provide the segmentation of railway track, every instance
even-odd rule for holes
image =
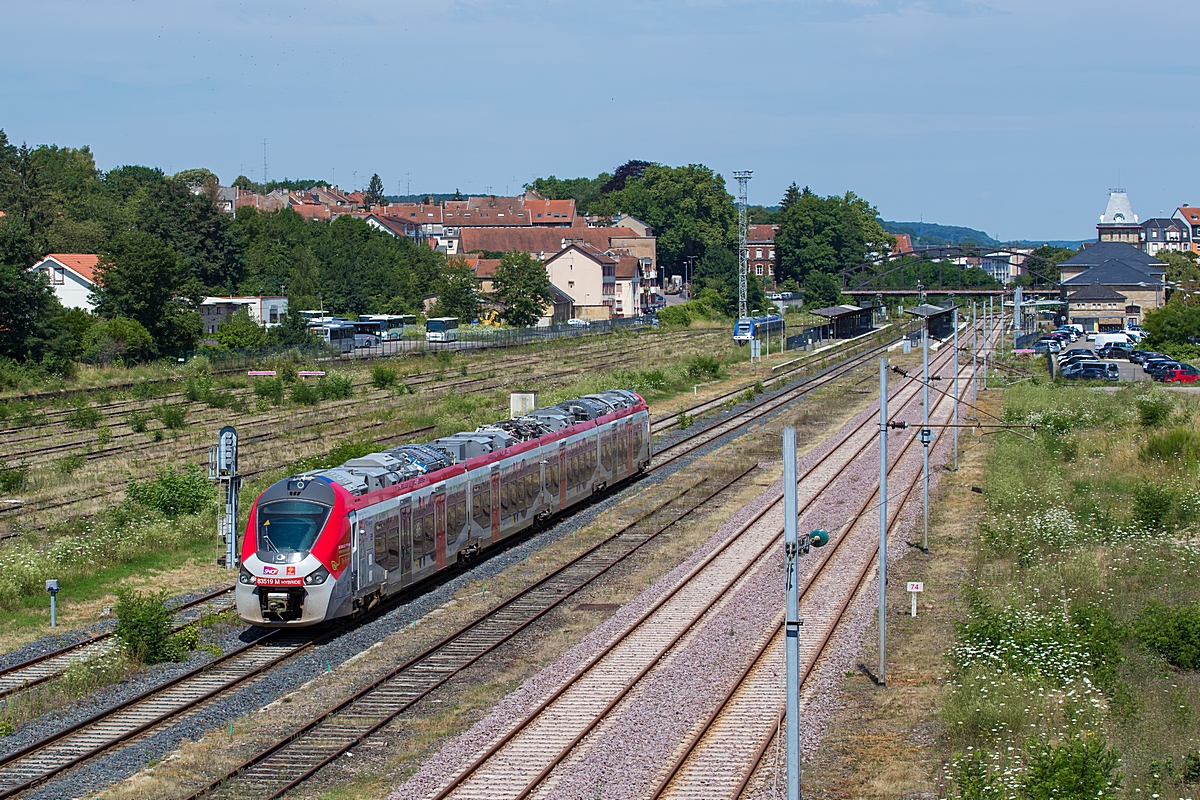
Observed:
[[[0,699],[40,684],[61,674],[72,664],[79,663],[107,652],[114,644],[114,633],[107,632],[55,650],[10,666],[0,670]],[[221,588],[182,604],[172,609],[177,615],[231,595],[233,586]],[[217,613],[232,607],[231,603],[209,609],[209,613]],[[176,623],[176,630],[191,622],[180,619]]]
[[[188,798],[278,798],[386,726],[443,683],[524,628],[529,622],[561,603],[578,589],[565,590],[554,584],[560,579],[554,574],[528,591],[538,593],[551,586],[550,604],[543,608],[520,594],[495,611],[469,625],[325,711],[304,726],[277,741]],[[826,463],[845,448],[854,452],[844,458],[853,461],[870,443],[869,424],[844,435],[819,461],[807,470],[801,481],[816,477],[821,485],[808,488],[810,500],[839,473]],[[748,474],[749,470],[731,478],[668,525],[657,529],[655,537]],[[920,395],[911,389],[899,404],[910,402]],[[645,544],[643,540],[629,537],[621,546]],[[510,631],[506,637],[496,636],[496,627]],[[607,564],[586,582],[611,568]],[[616,539],[612,538],[599,547],[610,547]],[[595,558],[593,552],[582,558]],[[624,530],[617,537],[629,536]],[[489,623],[490,614],[498,615]]]
[[[260,651],[275,638],[276,634],[232,653],[212,665],[191,672],[164,687],[149,692],[113,710],[106,712],[0,761],[0,798],[11,796],[55,776],[87,759],[135,736],[188,709],[193,708],[251,677],[285,660],[299,651],[299,645],[288,644],[266,655],[254,655],[246,650]],[[391,688],[398,691],[384,692],[382,688],[368,700],[366,695],[352,697],[331,711],[329,715],[344,714],[340,719],[362,719],[380,712],[377,703],[383,702],[394,711],[397,698],[414,687],[403,684],[407,677],[420,672],[415,661],[401,667],[392,677]],[[463,658],[470,658],[459,669],[502,642],[504,638],[495,638],[497,626],[505,621],[502,613],[482,617],[468,628],[483,637],[461,651]],[[329,750],[329,744],[312,746],[331,731],[338,731],[337,726],[322,726],[322,720],[317,720],[279,745],[275,751],[263,756],[264,760],[296,743],[304,743],[288,757],[298,759],[297,753]],[[661,525],[660,533],[716,495],[742,476],[735,476],[683,510],[678,518]],[[627,530],[608,541],[621,540],[621,548],[631,547],[630,553],[658,533],[640,535],[645,538],[639,542],[638,535]],[[561,585],[539,584],[552,601],[567,594]],[[758,413],[743,420],[744,425],[777,408],[779,404],[759,403]],[[694,447],[703,447],[714,439],[705,431],[688,438]],[[334,756],[325,758],[292,779],[301,783]],[[588,582],[608,568],[603,566],[604,557],[593,553],[590,566],[595,574]],[[372,731],[366,730],[341,743],[342,752],[351,748]],[[516,597],[502,608],[511,613],[522,610],[520,600]],[[437,686],[439,682],[398,710],[396,715]],[[809,392],[829,381],[808,381]],[[787,393],[793,400],[805,392],[792,390]],[[837,368],[822,372],[817,378],[828,378]],[[442,642],[449,647],[456,639],[453,635]],[[850,360],[856,367],[867,354]],[[369,711],[364,715],[357,715],[356,705]],[[116,731],[111,735],[98,736],[99,730]],[[120,719],[111,725],[105,725],[105,718]],[[130,704],[143,704],[126,714]],[[546,613],[550,606],[538,613],[535,603],[534,614]],[[538,617],[531,615],[522,627]],[[253,765],[244,767],[248,775]],[[489,633],[493,638],[490,644],[486,639]],[[64,756],[68,752],[76,754],[70,758]],[[602,563],[597,572],[596,559]],[[175,690],[183,682],[185,687]]]
[[[690,734],[653,787],[648,800],[702,800],[713,797],[741,798],[781,728],[785,713],[780,690],[785,668],[783,617],[780,613],[740,674],[715,707]],[[831,549],[818,552],[819,563],[801,582],[800,676],[802,696],[807,682],[856,597],[870,577],[878,555],[877,523],[873,514],[879,497],[877,488],[861,502]],[[895,531],[901,516],[921,482],[921,470],[915,469],[886,523],[889,536]],[[910,436],[889,464],[889,476],[900,468],[912,450],[921,449],[916,436]],[[931,421],[947,420],[951,401],[940,395],[931,410]],[[968,375],[966,382],[960,382],[960,394],[968,390],[973,377],[966,366],[959,371]]]

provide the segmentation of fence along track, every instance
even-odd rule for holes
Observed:
[[[740,798],[773,740],[778,736],[784,716],[780,693],[785,659],[782,611],[769,634],[760,644],[755,654],[714,710],[699,725],[657,783],[649,800],[703,800],[715,796]],[[800,630],[800,681],[802,687],[815,669],[827,645],[870,574],[879,549],[874,524],[866,524],[869,511],[877,505],[878,488],[858,508],[832,550],[821,552],[821,561],[800,586],[801,616],[805,623]],[[891,534],[921,481],[921,472],[917,469],[887,522],[887,532]],[[911,435],[889,466],[889,474],[899,468],[918,438]],[[942,405],[953,401],[939,393],[930,412],[932,421]],[[811,602],[813,595],[823,598],[841,596],[835,606]],[[960,385],[960,395],[966,392],[974,375]],[[854,548],[843,546],[853,539],[859,544]],[[962,366],[959,373],[969,372],[969,365]]]
[[[528,622],[503,639],[489,640],[482,645],[466,651],[466,657],[454,662],[442,674],[419,671],[426,659],[441,656],[443,646],[481,624],[480,620],[469,625],[320,715],[309,723],[260,752],[189,798],[234,797],[276,798],[308,779],[325,766],[388,724],[426,695],[524,627]],[[869,425],[869,420],[846,435],[801,477],[801,481],[811,478],[829,458]],[[720,486],[710,497],[691,507],[680,518],[688,515],[733,482],[744,476],[745,472]],[[868,436],[866,441],[859,445],[851,459],[871,443]],[[914,390],[900,407],[918,396]],[[395,691],[388,684],[397,680]],[[363,714],[355,707],[360,704],[364,710]],[[657,532],[668,530],[669,524]]]

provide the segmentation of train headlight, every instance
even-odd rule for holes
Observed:
[[[238,579],[240,584],[247,585],[253,585],[255,581],[253,575],[243,566],[240,570]]]
[[[324,566],[320,566],[316,570],[305,577],[304,581],[306,585],[321,585],[329,578],[329,572]]]

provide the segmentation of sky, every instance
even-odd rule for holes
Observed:
[[[240,173],[261,181],[265,138],[268,177],[314,178],[352,187],[379,172],[388,192],[515,192],[536,176],[593,176],[635,158],[671,165],[703,163],[725,176],[733,194],[732,171],[750,169],[749,202],[773,206],[792,181],[823,195],[852,191],[873,203],[883,218],[976,227],[1001,240],[1092,239],[1110,189],[1121,183],[1141,218],[1170,214],[1184,202],[1200,203],[1200,173],[1189,143],[1200,126],[1200,50],[1187,40],[1200,26],[1200,3],[1096,0],[815,0],[652,2],[566,0],[402,2],[259,0],[255,2],[0,0],[6,35],[0,54],[0,125],[14,142],[91,147],[101,170],[133,162],[172,171],[207,166],[227,185]]]

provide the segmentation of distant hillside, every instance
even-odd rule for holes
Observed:
[[[1002,244],[984,232],[966,227],[952,226],[920,222],[893,222],[880,219],[879,222],[886,232],[894,234],[899,233],[908,234],[911,238],[913,246],[950,246],[971,244],[993,246]]]

